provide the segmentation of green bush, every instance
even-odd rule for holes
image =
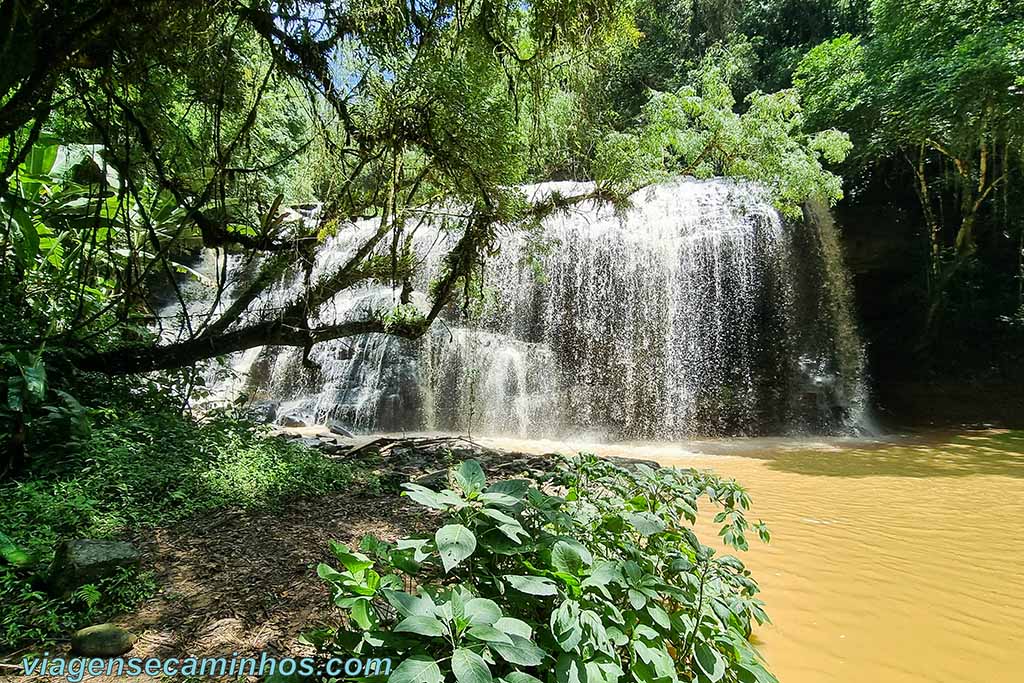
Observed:
[[[68,597],[53,597],[46,590],[40,574],[22,572],[10,567],[0,566],[0,601],[5,607],[0,619],[0,639],[6,648],[32,643],[39,646],[59,634],[67,634],[86,624],[102,621],[114,614],[126,611],[154,594],[157,586],[152,572],[142,572],[132,569],[123,570],[94,584],[85,584]]]
[[[391,658],[396,664],[389,683],[492,683],[609,683],[630,679],[643,683],[678,681],[769,683],[775,680],[748,639],[753,622],[766,622],[756,583],[736,557],[718,556],[692,533],[699,498],[706,498],[717,507],[723,542],[739,550],[747,547],[749,497],[739,485],[706,472],[640,467],[628,471],[590,456],[564,462],[545,493],[522,479],[488,484],[478,463],[469,460],[450,472],[451,488],[438,492],[406,483],[406,496],[441,513],[433,536],[404,539],[393,546],[368,536],[357,553],[333,543],[342,571],[321,564],[317,573],[332,586],[334,602],[347,611],[347,627],[312,631],[303,637],[326,655],[351,654]],[[760,522],[753,529],[766,542],[769,532]]]
[[[41,641],[103,615],[119,612],[148,593],[152,578],[142,576],[133,581],[126,577],[93,587],[100,597],[87,591],[71,598],[53,598],[45,590],[46,569],[60,540],[74,537],[111,538],[132,530],[171,524],[204,512],[226,508],[270,508],[289,496],[321,494],[351,485],[357,479],[353,467],[333,461],[297,443],[267,437],[266,429],[222,413],[202,422],[170,410],[154,410],[142,404],[137,412],[123,407],[93,411],[94,424],[88,435],[68,445],[64,453],[53,450],[38,459],[22,480],[0,484],[0,536],[18,554],[19,562],[0,555],[0,642],[10,646]]]

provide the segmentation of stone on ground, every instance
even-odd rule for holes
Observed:
[[[128,631],[109,623],[105,623],[81,629],[72,635],[71,644],[73,652],[79,655],[93,657],[116,657],[124,654],[132,649],[137,639],[135,635]]]
[[[309,423],[305,417],[292,413],[291,413],[278,417],[277,424],[281,426],[295,428],[307,427]]]
[[[58,549],[50,569],[50,584],[56,592],[67,593],[85,584],[92,583],[113,575],[123,568],[139,567],[142,553],[131,544],[123,541],[82,539],[65,541]]]

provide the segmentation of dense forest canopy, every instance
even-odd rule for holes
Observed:
[[[44,404],[74,411],[67,383],[84,370],[117,374],[186,367],[206,358],[269,343],[300,347],[367,331],[419,337],[446,306],[482,291],[481,266],[500,244],[503,230],[533,230],[543,216],[575,201],[559,196],[531,205],[517,186],[525,182],[565,178],[597,180],[593,198],[618,202],[638,187],[673,175],[732,176],[764,183],[784,215],[799,216],[802,202],[882,204],[921,248],[921,296],[912,299],[915,344],[927,350],[951,324],[1004,332],[1019,329],[1024,309],[1024,236],[1020,188],[1024,134],[1024,7],[1007,0],[761,0],[657,0],[649,4],[595,0],[418,2],[414,0],[339,2],[227,0],[53,2],[4,0],[0,9],[0,194],[3,364],[10,389],[3,414],[19,453],[27,422]],[[202,247],[242,256],[256,273],[226,306],[196,314],[180,292],[189,257]],[[427,309],[411,305],[411,232],[427,213],[458,237],[430,291]],[[396,308],[356,321],[320,321],[317,312],[339,292],[369,281],[390,282],[402,296]],[[364,219],[376,221],[375,233],[347,262],[314,279],[313,264],[322,241]],[[173,291],[185,320],[176,341],[158,343],[153,293]],[[274,311],[248,310],[268,286],[295,271],[306,275],[303,293]],[[288,206],[323,203],[316,222],[289,220]],[[222,270],[214,285],[218,304],[233,285]]]

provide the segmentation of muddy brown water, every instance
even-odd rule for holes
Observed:
[[[528,452],[577,451],[651,459],[665,465],[711,469],[743,482],[754,500],[750,517],[767,520],[774,536],[768,546],[755,541],[742,557],[759,581],[773,624],[756,630],[762,653],[782,683],[1008,683],[1024,679],[1024,432],[988,431],[894,437],[872,440],[740,439],[664,444],[604,444],[481,438],[484,444]],[[704,521],[704,538],[715,536],[710,522]]]

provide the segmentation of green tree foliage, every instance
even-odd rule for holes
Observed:
[[[637,26],[641,35],[636,48],[622,53],[609,65],[605,97],[596,104],[604,109],[613,122],[622,125],[640,112],[649,90],[674,91],[686,84],[688,72],[697,66],[708,49],[729,39],[736,29],[745,3],[741,0],[727,0],[720,2],[705,0],[657,0],[640,6],[637,13]]]
[[[976,254],[979,224],[990,232],[1008,228],[1009,195],[1020,194],[1013,182],[1020,174],[1024,139],[1024,10],[1015,2],[928,0],[911,3],[876,0],[872,5],[872,31],[868,37],[842,36],[810,50],[795,73],[795,82],[809,111],[809,120],[818,125],[837,125],[849,130],[859,149],[857,156],[861,167],[883,157],[907,161],[924,218],[929,243],[931,304],[929,318],[933,319],[943,302],[951,278]],[[1002,193],[1004,208],[1001,222],[994,199]]]
[[[450,487],[439,492],[406,483],[409,498],[440,513],[435,533],[390,544],[368,536],[358,553],[332,543],[340,570],[321,563],[317,573],[331,586],[334,602],[347,613],[348,628],[311,631],[303,637],[326,655],[345,653],[391,658],[397,663],[388,680],[408,683],[483,682],[608,683],[619,681],[775,681],[748,638],[753,624],[767,621],[755,582],[738,558],[717,554],[692,533],[700,498],[721,509],[715,518],[723,543],[741,551],[747,548],[746,534],[754,530],[766,542],[769,533],[762,523],[751,526],[744,516],[750,502],[742,488],[711,474],[670,468],[654,470],[642,465],[629,472],[587,455],[564,463],[554,482],[563,496],[541,491],[523,479],[488,483],[478,463],[468,460],[449,472]]]
[[[380,230],[355,257],[286,308],[282,320],[257,322],[243,343],[276,342],[301,344],[382,325],[370,320],[360,330],[309,330],[309,318],[336,292],[382,273],[365,262],[385,248],[392,253],[390,280],[402,282],[403,231],[409,210],[443,200],[466,208],[449,227],[463,236],[436,288],[432,320],[494,243],[494,225],[530,219],[516,184],[523,180],[529,157],[529,141],[565,63],[584,63],[631,35],[630,7],[621,3],[444,3],[424,8],[415,3],[178,3],[145,2],[121,18],[119,3],[112,0],[88,11],[36,5],[7,18],[19,39],[4,45],[4,55],[18,65],[5,79],[0,132],[5,137],[3,174],[13,184],[6,194],[7,243],[21,262],[36,257],[35,243],[25,231],[26,215],[51,210],[52,199],[33,178],[37,157],[57,153],[40,131],[51,127],[63,141],[91,144],[103,177],[90,181],[80,209],[106,216],[124,214],[140,225],[148,250],[145,255],[125,232],[115,246],[105,232],[99,241],[129,254],[127,267],[114,270],[109,304],[137,312],[156,270],[171,279],[170,253],[197,244],[263,256],[264,285],[285,260],[309,264],[323,235],[367,217],[378,219]],[[222,353],[215,340],[246,312],[242,302],[218,320],[189,327],[192,340],[206,333],[175,362],[189,362],[201,345]],[[283,200],[312,199],[308,191],[326,204],[320,226],[282,226],[277,212]],[[60,23],[82,34],[44,61],[25,57],[51,46],[44,32]],[[5,259],[12,288],[24,289],[23,266]],[[78,316],[73,336],[94,333],[98,319]],[[165,230],[153,220],[174,209],[180,212],[178,223]],[[303,162],[312,165],[309,181],[294,179]],[[108,168],[116,171],[120,186],[110,185]],[[423,324],[394,332],[422,333]],[[128,369],[143,370],[152,357]],[[85,59],[102,48],[102,59]]]
[[[373,331],[418,337],[449,302],[464,292],[497,241],[497,226],[529,226],[536,220],[519,189],[539,144],[546,144],[552,100],[580,84],[569,76],[629,42],[634,34],[630,4],[604,1],[523,3],[309,2],[101,1],[94,3],[4,3],[0,12],[2,73],[0,83],[0,278],[4,294],[3,348],[86,369],[128,373],[185,366],[205,358],[264,344],[312,345],[320,341]],[[408,307],[412,266],[405,227],[442,202],[450,208],[443,226],[458,238],[430,292],[430,309],[415,316],[374,313],[364,320],[337,322],[320,313],[337,292],[374,280],[394,283]],[[213,306],[198,311],[178,287],[189,254],[201,247],[216,250],[221,265],[233,254],[255,275],[229,306],[217,308],[231,286],[222,267],[215,278]],[[379,227],[344,264],[312,281],[312,266],[324,238],[369,218]],[[173,292],[184,335],[161,347],[147,327],[156,320],[154,292]],[[305,274],[307,290],[271,313],[249,307],[283,275]],[[285,205],[316,199],[324,204],[317,223],[289,220]],[[16,443],[24,425],[19,406],[11,405]],[[5,376],[21,376],[13,363],[6,363]]]
[[[772,92],[789,87],[791,73],[806,51],[823,40],[846,32],[857,33],[867,26],[868,0],[656,0],[638,7],[637,24],[641,36],[636,48],[618,53],[609,66],[598,105],[614,124],[621,125],[637,114],[645,102],[647,90],[675,91],[687,84],[690,71],[698,66],[707,53],[718,45],[729,44],[736,52],[742,47],[744,54],[743,67],[733,80],[733,92],[739,102],[753,90]]]
[[[803,101],[808,122],[811,126],[836,124],[858,137],[857,141],[864,143],[858,136],[864,131],[856,117],[861,115],[869,84],[867,76],[863,70],[864,48],[862,40],[848,33],[814,47],[804,56],[794,74],[794,85],[800,94]],[[862,159],[870,153],[868,144],[855,145],[853,157]]]
[[[824,169],[823,163],[841,163],[851,147],[847,134],[834,130],[807,134],[797,91],[786,90],[771,94],[751,93],[745,101],[745,111],[738,113],[730,84],[739,67],[734,52],[719,48],[708,53],[701,67],[690,74],[690,84],[673,93],[653,93],[642,109],[638,131],[607,134],[598,147],[594,176],[610,183],[646,182],[678,175],[690,175],[700,178],[727,176],[758,182],[768,188],[774,201],[786,215],[801,216],[801,204],[811,198],[831,205],[843,197],[840,178]]]
[[[752,80],[758,88],[769,91],[790,87],[792,73],[808,50],[826,39],[846,33],[859,33],[868,27],[870,0],[775,0],[747,3],[738,30],[754,44],[756,56]]]
[[[267,438],[264,430],[224,412],[200,423],[178,413],[163,386],[141,391],[137,386],[129,401],[113,402],[109,396],[122,394],[107,384],[105,408],[88,410],[92,428],[70,440],[60,420],[54,419],[33,434],[32,452],[41,455],[30,462],[28,476],[19,481],[0,483],[0,605],[0,651],[44,642],[133,607],[155,589],[151,575],[120,574],[72,596],[51,595],[47,588],[48,567],[62,538],[108,538],[157,526],[166,526],[218,509],[267,509],[292,496],[324,494],[367,482],[375,486],[373,476],[349,464],[331,460],[295,442]]]

